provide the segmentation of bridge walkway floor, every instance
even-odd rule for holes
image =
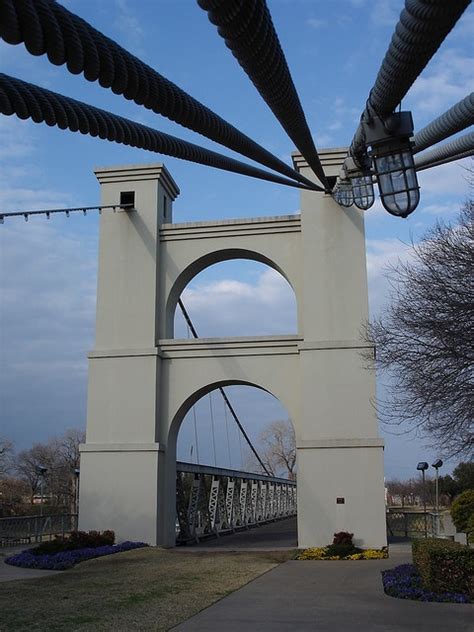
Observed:
[[[186,550],[195,549],[200,551],[204,549],[215,550],[272,550],[293,549],[297,547],[297,521],[296,517],[280,520],[262,525],[219,536],[218,538],[204,539],[199,543],[193,544],[189,544],[184,547],[179,547],[178,550],[182,548]]]

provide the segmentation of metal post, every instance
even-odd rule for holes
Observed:
[[[425,476],[425,471],[423,468],[422,472],[423,482],[423,497],[424,517],[424,536],[426,540],[427,538],[427,518],[426,501],[426,497]]]
[[[42,542],[43,530],[43,510],[44,488],[43,490],[44,482],[44,477],[45,476],[41,475],[40,490],[40,519],[39,524],[40,532],[39,541]]]

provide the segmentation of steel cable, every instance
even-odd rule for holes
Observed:
[[[465,152],[458,154],[433,162],[431,162],[420,167],[416,167],[416,171],[421,171],[455,161],[468,157],[474,156],[474,150],[471,149]]]
[[[396,108],[437,50],[471,1],[470,0],[406,0],[390,44],[368,99],[366,107],[360,119],[367,120],[375,115],[383,117],[393,113]],[[366,148],[363,127],[359,124],[348,152],[359,165],[363,165]]]
[[[267,468],[264,464],[242,425],[223,388],[219,387],[218,389],[228,409],[242,434],[254,455],[262,468],[269,477],[271,475]],[[178,304],[185,320],[194,338],[198,339],[199,337],[188,313],[181,299],[179,299]]]
[[[0,113],[7,115],[15,114],[22,119],[30,118],[37,123],[45,122],[48,126],[55,126],[95,137],[167,155],[212,167],[293,187],[305,188],[302,184],[244,163],[175,137],[158,131],[114,114],[0,73]]]
[[[426,168],[433,165],[431,163],[439,163],[442,161],[449,161],[458,159],[462,153],[463,156],[474,154],[474,132],[470,132],[454,140],[429,151],[423,153],[416,156],[414,160],[416,169]],[[473,152],[470,154],[466,153],[468,152]]]
[[[83,20],[53,0],[0,0],[0,36],[9,44],[23,43],[32,55],[46,55],[54,65],[65,65],[72,74],[83,73],[86,79],[92,82],[98,81],[103,88],[111,88],[113,92],[168,118],[288,177],[310,186],[310,181],[174,84]]]
[[[415,154],[433,145],[474,124],[474,91],[441,115],[413,136],[412,141],[414,143],[413,152]]]
[[[269,11],[265,0],[198,0],[198,5],[208,13],[209,20],[218,27],[218,32],[224,39],[227,46],[232,52],[280,123],[306,160],[313,171],[328,190],[329,186],[314,143],[294,84]]]

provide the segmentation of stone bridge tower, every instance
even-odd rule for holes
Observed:
[[[317,192],[302,191],[300,215],[176,224],[172,223],[172,203],[180,191],[163,164],[99,169],[95,172],[102,188],[102,205],[132,201],[135,208],[101,215],[96,346],[90,354],[87,441],[81,448],[80,529],[115,529],[118,539],[140,540],[173,547],[175,523],[176,442],[180,424],[192,404],[219,385],[248,384],[269,391],[285,405],[296,429],[298,484],[298,546],[326,546],[336,530],[353,531],[356,544],[366,548],[386,545],[383,475],[383,441],[378,437],[376,416],[372,404],[375,393],[375,376],[364,367],[360,329],[368,314],[364,221],[361,210],[341,208],[330,196]],[[297,295],[298,335],[183,340],[173,339],[174,312],[181,292],[195,275],[214,263],[239,257],[269,264],[286,278]],[[337,174],[347,151],[342,149],[321,152],[322,163],[328,176]],[[295,167],[310,179],[312,173],[302,156],[294,155]]]

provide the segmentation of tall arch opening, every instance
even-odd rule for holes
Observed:
[[[169,442],[176,444],[177,476],[177,543],[201,540],[215,534],[233,532],[276,521],[282,521],[277,533],[291,546],[296,546],[297,536],[296,507],[296,450],[294,429],[287,410],[279,400],[266,390],[250,384],[221,383],[212,385],[189,398],[183,405],[172,423]],[[264,541],[264,546],[272,547],[272,537]]]
[[[278,270],[264,263],[241,258],[217,263],[207,267],[190,280],[179,297],[187,310],[200,337],[208,338],[214,337],[261,336],[291,334],[296,334],[298,329],[297,306],[296,296],[289,282]],[[178,304],[174,313],[174,338],[192,337],[192,333]]]

